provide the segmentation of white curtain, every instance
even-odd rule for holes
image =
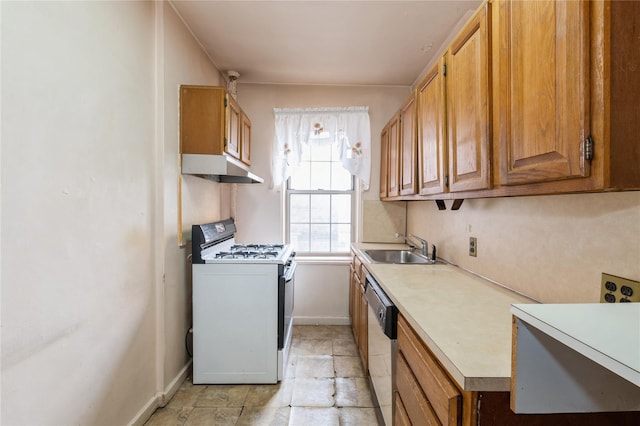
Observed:
[[[357,107],[306,108],[274,108],[275,118],[275,133],[272,164],[272,185],[277,188],[291,175],[292,169],[299,165],[302,153],[313,139],[322,139],[337,144],[340,154],[340,159],[344,168],[362,181],[363,189],[368,189],[369,185],[371,164],[371,135],[368,107],[359,106]]]

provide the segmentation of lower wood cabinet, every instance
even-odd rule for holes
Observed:
[[[399,351],[396,364],[396,386],[401,399],[413,424],[418,424],[421,419],[428,424],[459,425],[461,416],[461,393],[412,329],[404,317],[400,315],[398,319],[398,345]]]
[[[352,330],[365,371],[368,369],[368,307],[365,295],[365,280],[366,272],[359,258],[352,252],[351,258],[352,258],[350,270],[349,307],[349,311],[351,318],[351,324]]]
[[[442,424],[438,419],[433,407],[430,403],[417,379],[401,351],[396,358],[396,382],[397,392],[396,399],[399,403],[404,411],[397,414],[404,416],[409,420],[409,424],[420,424],[437,426]]]
[[[397,392],[396,394],[394,404],[394,419],[393,421],[395,426],[408,426],[412,424],[408,414],[400,397]]]

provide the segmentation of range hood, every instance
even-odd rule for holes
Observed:
[[[264,183],[263,179],[251,173],[247,166],[236,159],[225,154],[221,155],[197,154],[182,154],[181,164],[182,174],[194,175],[199,177],[218,182],[231,183]]]

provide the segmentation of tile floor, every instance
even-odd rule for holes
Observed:
[[[165,408],[159,408],[144,426],[253,425],[329,426],[336,425],[379,426],[367,379],[360,360],[350,326],[294,326],[292,345],[283,380],[276,385],[193,385],[189,376]]]

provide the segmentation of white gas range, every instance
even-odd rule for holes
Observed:
[[[282,377],[290,346],[293,318],[295,255],[291,246],[286,244],[237,244],[234,237],[236,227],[232,218],[224,221],[192,226],[193,316],[193,384],[249,383],[277,383]]]

